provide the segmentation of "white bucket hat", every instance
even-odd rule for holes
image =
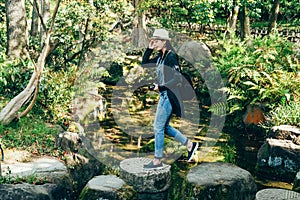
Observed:
[[[171,38],[169,36],[169,32],[167,30],[163,29],[155,29],[155,30],[151,39],[156,39],[167,40],[171,40]]]

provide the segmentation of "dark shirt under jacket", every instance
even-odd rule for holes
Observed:
[[[184,112],[183,111],[183,105],[181,97],[178,89],[178,85],[181,81],[181,77],[179,65],[178,61],[177,56],[174,52],[170,51],[166,53],[164,58],[160,58],[162,57],[162,52],[160,52],[158,56],[155,57],[150,59],[150,57],[153,51],[153,49],[151,49],[147,48],[143,56],[142,61],[142,65],[145,66],[154,67],[156,64],[159,58],[164,59],[163,71],[164,79],[164,83],[159,85],[158,87],[160,92],[165,91],[166,91],[172,106],[172,113],[179,117],[182,117]]]

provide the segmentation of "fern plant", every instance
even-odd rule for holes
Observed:
[[[277,126],[278,125],[286,124],[300,127],[300,111],[299,113],[300,108],[300,104],[297,102],[293,101],[293,102],[286,103],[277,107],[269,113],[269,117],[272,124]]]
[[[216,56],[214,57],[215,65],[219,70],[226,83],[223,91],[227,94],[228,114],[233,114],[238,112],[242,113],[249,104],[263,104],[269,111],[279,105],[283,96],[288,95],[298,97],[300,94],[300,78],[299,74],[300,66],[296,56],[293,50],[293,44],[285,39],[277,35],[272,35],[267,37],[251,39],[253,44],[249,45],[237,39],[234,39],[230,41],[225,41],[221,44],[222,48],[216,52]]]

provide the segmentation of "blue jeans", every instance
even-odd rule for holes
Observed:
[[[154,123],[155,143],[155,158],[160,159],[163,157],[164,141],[164,133],[166,133],[170,136],[174,138],[183,145],[186,145],[188,140],[181,132],[174,128],[169,125],[170,120],[172,113],[172,108],[171,104],[167,95],[167,91],[164,91],[160,93],[160,98],[159,100]]]

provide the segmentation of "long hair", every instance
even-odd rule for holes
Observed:
[[[174,48],[171,44],[172,43],[168,40],[166,40],[166,44],[165,44],[167,52],[168,51],[172,51],[176,56],[178,63],[179,61],[179,57]]]
[[[176,52],[172,45],[170,44],[172,43],[168,40],[166,40],[166,44],[165,45],[168,52],[170,50],[176,54]]]

